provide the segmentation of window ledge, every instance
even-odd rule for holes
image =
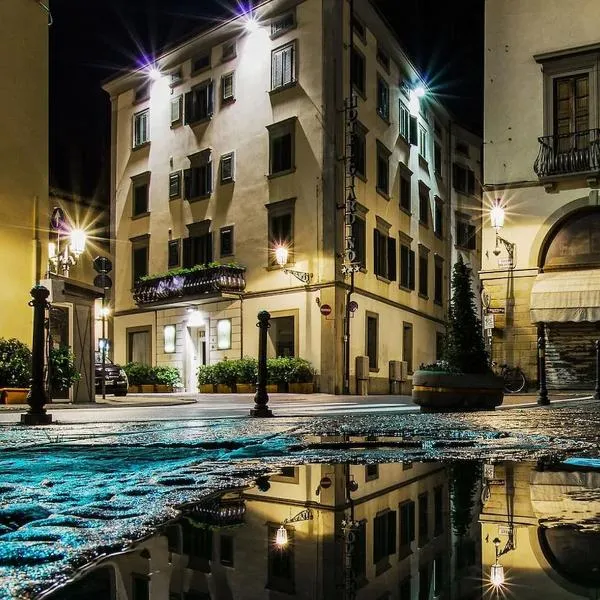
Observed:
[[[150,140],[147,141],[137,145],[132,146],[132,151],[137,151],[150,146]]]
[[[182,126],[183,124],[183,122],[181,118],[176,121],[172,121],[170,125],[170,128],[173,130],[178,128]]]
[[[420,154],[419,154],[418,158],[420,167],[424,169],[425,170],[429,171],[429,165],[427,159]]]
[[[211,193],[207,194],[191,197],[193,198],[184,198],[190,203],[191,203],[203,200],[208,199],[211,197]]]
[[[409,546],[401,546],[398,551],[398,555],[399,561],[404,559],[412,555],[412,551]]]
[[[208,116],[203,118],[192,121],[189,121],[185,124],[191,127],[194,127],[208,123],[212,120],[213,115],[212,114]]]
[[[387,192],[379,188],[376,188],[377,193],[381,196],[386,200],[389,201],[391,198]]]
[[[142,219],[142,218],[150,216],[150,212],[149,211],[145,211],[145,212],[133,215],[132,215],[131,219],[134,220]]]
[[[411,288],[403,285],[401,284],[399,284],[399,289],[404,291],[408,293],[411,293],[415,290]]]
[[[295,165],[293,168],[278,172],[268,174],[267,177],[269,180],[295,173],[296,169]]]
[[[377,113],[380,119],[389,127],[391,123],[390,124],[389,117],[389,112],[387,116],[383,114],[378,110],[376,110]]]
[[[134,99],[132,102],[132,106],[137,106],[144,103],[145,102],[149,101],[150,97],[149,93],[148,95],[145,96],[137,99]]]
[[[297,86],[297,80],[295,80],[291,82],[277,87],[272,89],[268,92],[270,96],[276,95],[280,92],[293,88]]]
[[[355,177],[361,180],[362,182],[367,183],[368,181],[368,180],[365,174],[362,174],[357,172],[355,175]]]
[[[476,250],[476,248],[470,248],[463,246],[459,244],[456,244],[454,245],[455,249],[461,250],[467,252],[472,252]]]
[[[419,225],[427,229],[429,229],[429,223],[426,221],[422,221],[424,220],[419,219]]]
[[[225,98],[221,99],[221,106],[226,106],[234,104],[236,102],[236,98],[234,97],[230,97],[232,98]]]
[[[190,77],[193,78],[201,74],[211,70],[212,66],[213,65],[208,65],[208,66],[195,70],[190,73]]]
[[[391,283],[390,282],[390,280],[380,275],[376,274],[376,276],[377,280],[387,284]]]
[[[220,182],[221,185],[227,185],[235,183],[235,179],[233,178],[229,178],[225,179],[221,179]]]
[[[434,303],[436,306],[443,307],[443,304],[442,300],[438,300],[434,299]]]
[[[412,211],[406,208],[401,205],[399,205],[400,210],[408,216],[412,216]]]
[[[386,562],[380,561],[380,562],[376,564],[376,576],[378,576],[382,574],[391,568],[391,564],[386,556]]]
[[[171,196],[169,197],[169,201],[171,201],[181,199],[181,194],[176,194],[178,195]]]
[[[371,373],[379,373],[380,371],[381,370],[377,367],[375,368],[371,368],[370,366],[369,371]]]
[[[420,292],[418,294],[419,298],[426,300],[429,300],[429,296],[426,294],[424,294]]]
[[[356,85],[357,84],[353,84],[352,87],[353,91],[357,93],[357,95],[361,97],[364,100],[362,101],[366,101],[367,97],[366,96],[365,91],[359,89]]]
[[[410,148],[411,145],[409,139],[405,137],[402,133],[399,132],[398,139],[400,141],[408,148]]]
[[[442,233],[434,231],[434,234],[436,238],[443,241],[444,238]]]

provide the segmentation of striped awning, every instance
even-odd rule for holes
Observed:
[[[600,269],[581,269],[583,270],[562,271],[543,273],[537,276],[532,289],[530,303],[531,318],[533,322],[593,322],[600,321]]]

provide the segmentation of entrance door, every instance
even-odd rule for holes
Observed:
[[[197,371],[199,366],[207,364],[208,357],[206,343],[206,335],[204,327],[187,327],[186,344],[186,391],[190,392],[194,392],[198,390],[197,377]]]
[[[63,347],[72,349],[72,338],[71,315],[70,306],[66,305],[53,304],[49,311],[49,322],[48,341],[50,348],[57,350]],[[56,399],[70,399],[71,388],[60,389],[50,385],[50,397]]]

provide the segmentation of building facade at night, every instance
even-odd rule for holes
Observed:
[[[536,345],[538,337],[545,336],[548,386],[556,388],[594,387],[594,341],[600,337],[600,214],[598,188],[599,159],[598,66],[600,47],[593,23],[600,7],[590,0],[561,2],[534,0],[525,4],[516,0],[491,0],[486,3],[484,166],[487,210],[499,205],[505,219],[498,238],[486,214],[484,231],[482,280],[495,320],[492,339],[492,355],[498,361],[521,366],[532,381],[537,379]],[[536,36],[522,35],[529,27],[538,31]]]
[[[368,356],[370,393],[389,392],[389,361],[405,361],[405,390],[412,370],[435,359],[443,335],[451,264],[459,251],[478,270],[480,203],[480,143],[476,137],[460,128],[431,94],[423,94],[422,80],[385,23],[369,2],[356,2],[352,18],[349,3],[340,0],[268,1],[256,8],[251,24],[246,16],[232,19],[160,55],[155,64],[106,82],[112,105],[111,235],[116,263],[114,305],[114,360],[177,366],[183,373],[186,389],[195,391],[197,366],[257,354],[256,314],[263,309],[270,311],[269,355],[297,356],[310,360],[316,368],[323,393],[355,388],[355,357]]]

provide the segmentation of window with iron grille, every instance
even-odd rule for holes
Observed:
[[[271,38],[273,39],[282,35],[286,32],[296,27],[295,12],[289,12],[282,16],[275,18],[271,23]]]
[[[293,84],[296,80],[296,40],[272,51],[271,72],[271,90],[275,90]]]

